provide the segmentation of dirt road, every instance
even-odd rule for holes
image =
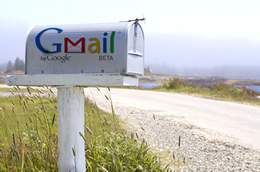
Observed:
[[[216,100],[209,99],[187,95],[181,94],[148,91],[144,91],[127,89],[111,89],[111,93],[114,106],[117,114],[117,112],[123,113],[124,109],[131,109],[135,110],[137,109],[151,112],[158,116],[167,114],[167,115],[172,117],[173,120],[211,130],[224,136],[224,138],[233,140],[236,144],[240,144],[246,147],[252,148],[260,150],[260,107],[258,106],[244,104],[240,103]],[[99,107],[109,111],[111,109],[109,104],[104,96],[110,94],[109,90],[104,88],[99,91],[95,88],[85,89],[85,95],[91,99],[95,99]]]
[[[89,99],[95,101],[100,108],[105,110],[111,112],[110,96],[112,97],[113,105],[116,113],[121,119],[125,121],[129,130],[135,133],[141,138],[144,138],[151,148],[161,155],[166,155],[164,162],[167,163],[172,162],[172,153],[181,158],[185,158],[186,165],[177,168],[175,164],[170,165],[171,170],[185,171],[260,171],[260,107],[238,103],[208,99],[181,94],[156,92],[143,90],[119,89],[111,89],[111,92],[106,88],[101,88],[99,92],[96,88],[85,88],[85,94]],[[179,137],[181,137],[181,146],[179,146]],[[2,92],[0,96],[4,96]]]

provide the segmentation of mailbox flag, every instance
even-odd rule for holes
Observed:
[[[81,38],[76,42],[75,43],[72,41],[67,37],[64,38],[65,47],[64,49],[65,53],[85,53],[85,38]]]

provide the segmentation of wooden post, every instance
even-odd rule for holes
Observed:
[[[32,74],[28,75],[14,75],[5,77],[5,81],[8,85],[31,86],[63,86],[58,88],[58,147],[59,151],[58,160],[59,172],[73,172],[77,171],[81,172],[85,172],[85,144],[84,140],[79,133],[81,132],[84,136],[84,94],[83,87],[72,87],[76,85],[87,86],[95,86],[99,85],[110,86],[118,86],[127,85],[138,86],[138,78],[127,76],[123,76],[116,74],[45,74]]]
[[[82,87],[62,87],[58,89],[58,147],[59,151],[58,160],[59,172],[82,172],[86,171],[85,168],[85,144],[84,139],[79,135],[80,131],[84,136],[84,91]]]

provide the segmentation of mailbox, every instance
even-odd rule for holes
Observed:
[[[26,47],[26,74],[64,74],[90,73],[100,74],[98,73],[129,75],[143,75],[144,71],[143,67],[144,59],[144,34],[141,25],[137,22],[120,22],[118,23],[90,24],[74,25],[39,26],[35,26],[30,29],[27,36]]]

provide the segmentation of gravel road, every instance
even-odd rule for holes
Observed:
[[[172,170],[187,171],[249,171],[260,172],[260,107],[238,103],[208,99],[180,94],[124,89],[112,89],[109,91],[105,88],[101,88],[99,92],[96,88],[85,88],[85,94],[90,100],[95,101],[101,109],[111,112],[111,107],[105,96],[111,94],[116,114],[128,124],[128,128],[137,134],[140,138],[144,138],[154,151],[165,157],[164,162],[169,162],[173,160],[173,152],[176,160],[180,159],[180,163],[185,162],[186,165],[178,168],[177,165],[171,165]],[[178,146],[179,135],[181,138],[181,147]]]
[[[176,160],[181,159],[180,163],[185,162],[186,166],[182,167],[171,165],[171,168],[180,171],[255,171],[260,172],[260,107],[238,103],[208,99],[198,97],[179,94],[123,89],[111,89],[110,93],[107,89],[103,88],[99,91],[95,88],[86,88],[85,93],[90,100],[95,101],[100,108],[111,112],[111,108],[109,103],[104,96],[111,94],[116,114],[123,120],[129,124],[128,128],[137,134],[140,138],[144,138],[151,147],[157,152],[166,157],[165,161],[168,162],[173,159],[173,152]],[[178,146],[179,135],[181,138],[181,147]]]

